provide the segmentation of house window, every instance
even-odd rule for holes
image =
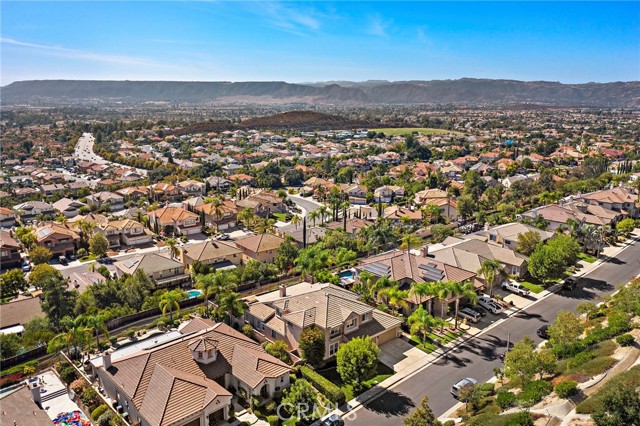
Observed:
[[[368,321],[369,319],[370,313],[366,312],[368,313],[363,314],[362,317],[362,322]]]
[[[355,327],[356,325],[356,318],[354,317],[348,321],[346,325],[346,329],[348,330]]]
[[[337,352],[339,347],[339,342],[337,342],[332,344],[331,344],[329,348],[329,354],[330,356],[334,356]]]
[[[271,330],[271,336],[272,338],[276,338],[277,336],[275,331],[273,330]]]
[[[280,383],[283,383],[284,381],[284,376],[281,376],[280,379]]]
[[[335,337],[340,334],[341,330],[340,327],[336,327],[331,329],[330,336],[331,338]]]
[[[212,357],[212,349],[209,349],[208,352],[208,357]]]
[[[203,358],[203,354],[202,351],[198,351],[198,359],[202,359]]]

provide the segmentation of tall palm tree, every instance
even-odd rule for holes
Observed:
[[[363,302],[371,304],[375,301],[379,291],[385,288],[398,285],[394,281],[390,280],[385,276],[378,278],[373,274],[366,271],[361,271],[358,276],[358,283],[354,285],[353,290],[362,297]]]
[[[168,238],[165,242],[169,249],[169,252],[172,259],[178,257],[180,253],[180,250],[179,250],[177,241],[173,238]]]
[[[427,339],[427,335],[432,329],[436,324],[435,319],[420,305],[408,318],[408,323],[410,326],[410,330],[411,334],[416,335],[420,335],[423,346],[425,344]]]
[[[213,212],[216,219],[219,220],[223,217],[224,212],[222,208],[223,204],[223,202],[219,199],[221,198],[215,197],[212,202]]]
[[[457,282],[451,281],[449,287],[452,295],[456,297],[455,304],[455,315],[454,313],[455,323],[454,328],[458,328],[458,315],[460,299],[463,297],[469,298],[474,305],[477,301],[478,297],[475,287],[472,282],[468,281],[461,282]]]
[[[320,212],[318,208],[317,210],[313,210],[308,213],[307,217],[311,220],[313,221],[313,226],[315,227],[317,218],[320,218],[321,213]]]
[[[492,296],[493,294],[493,286],[497,280],[501,281],[503,279],[507,277],[507,275],[503,268],[503,266],[498,260],[492,259],[485,259],[481,264],[481,266],[477,273],[482,275],[489,286],[489,295]]]
[[[99,351],[100,345],[99,337],[101,333],[104,333],[107,340],[109,339],[109,335],[108,330],[105,325],[105,321],[103,315],[94,315],[87,318],[86,322],[89,329],[94,333],[96,341],[96,346]]]
[[[422,282],[420,283],[416,283],[411,287],[410,294],[413,296],[417,296],[420,301],[422,297],[426,296],[430,297],[429,302],[430,300],[429,313],[433,315],[434,308],[434,298],[438,296],[439,287],[436,282]]]
[[[230,322],[233,317],[242,315],[246,307],[245,302],[241,298],[239,294],[233,291],[228,290],[219,293],[216,302],[217,307],[216,309],[218,317],[221,318],[228,317]]]
[[[91,337],[90,331],[84,324],[84,318],[80,316],[73,318],[66,316],[61,319],[61,326],[65,331],[55,336],[49,343],[48,348],[48,352],[52,352],[66,345],[67,353],[71,357],[71,347],[79,348],[81,352],[84,345]]]
[[[255,219],[255,214],[252,209],[246,208],[244,209],[238,213],[237,218],[239,221],[243,223],[245,227],[249,228],[252,226],[253,222]]]
[[[436,287],[436,296],[439,300],[441,305],[441,316],[444,320],[446,314],[445,307],[447,306],[444,302],[450,296],[451,292],[451,281],[443,282],[439,281],[435,283]],[[443,332],[443,325],[440,331]]]
[[[81,219],[76,222],[76,224],[81,232],[81,236],[84,241],[88,243],[89,239],[92,237],[94,228],[94,223],[90,221],[83,219]]]
[[[410,304],[405,300],[408,296],[408,291],[404,290],[401,290],[396,286],[392,287],[389,287],[382,289],[377,293],[378,301],[386,303],[392,310],[396,315],[400,309],[408,309]]]
[[[406,235],[402,237],[402,242],[400,248],[402,249],[406,249],[408,254],[410,252],[411,248],[419,245],[422,241],[419,237],[416,236],[411,234]]]
[[[328,208],[324,205],[321,206],[321,207],[316,210],[319,212],[321,219],[321,223],[325,221],[325,218],[329,216],[330,214],[330,212]]]
[[[272,233],[275,231],[275,227],[276,221],[273,219],[261,218],[256,222],[254,230],[259,234]]]
[[[195,287],[199,289],[203,292],[205,306],[208,313],[209,307],[208,301],[211,296],[219,297],[217,296],[225,291],[231,291],[236,289],[237,285],[235,281],[235,275],[231,274],[227,271],[218,270],[218,271],[204,275],[197,275],[196,280]]]
[[[296,231],[297,229],[299,224],[300,224],[302,220],[299,215],[294,214],[291,219],[290,222],[293,226],[294,224]]]
[[[179,316],[180,312],[180,306],[179,302],[184,299],[183,291],[177,290],[173,290],[163,294],[160,299],[159,308],[161,309],[163,316],[166,316],[166,312],[169,311],[169,319],[171,323],[174,320],[172,318],[174,307],[178,316]]]

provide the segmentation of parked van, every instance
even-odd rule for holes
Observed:
[[[481,314],[478,312],[470,308],[464,308],[459,311],[458,315],[474,323],[477,323],[481,318]]]

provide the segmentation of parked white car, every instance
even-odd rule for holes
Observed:
[[[487,295],[483,295],[478,298],[478,304],[485,309],[494,314],[501,314],[504,310],[503,306],[496,300],[492,298]]]
[[[531,293],[530,292],[527,288],[521,285],[521,284],[514,281],[506,281],[502,283],[502,288],[511,292],[518,294],[522,296],[527,296]]]

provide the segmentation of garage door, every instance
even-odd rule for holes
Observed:
[[[382,333],[376,337],[377,341],[377,344],[380,345],[396,337],[397,332],[398,328],[393,328]]]

